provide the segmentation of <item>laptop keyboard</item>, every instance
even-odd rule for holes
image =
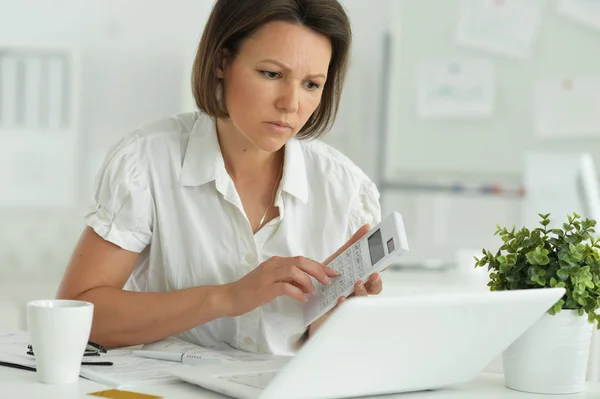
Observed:
[[[219,377],[223,379],[252,387],[260,389],[264,389],[274,377],[278,371],[268,371],[270,372],[250,373],[239,374],[229,375],[225,375]]]

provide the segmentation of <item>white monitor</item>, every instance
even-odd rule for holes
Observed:
[[[541,227],[539,213],[551,213],[551,226],[560,226],[567,219],[567,215],[576,212],[584,218],[596,219],[600,224],[600,190],[596,171],[592,155],[585,153],[530,152],[525,155],[524,175],[525,195],[523,210],[523,222],[529,228]]]

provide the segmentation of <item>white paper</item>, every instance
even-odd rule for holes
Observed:
[[[141,350],[133,352],[140,354],[143,352],[161,352],[181,354],[184,363],[189,363],[185,361],[197,359],[202,363],[243,361],[253,361],[276,360],[288,357],[269,354],[260,354],[242,351],[232,348],[219,349],[203,347],[180,339],[175,337],[171,337],[152,343],[143,345]]]
[[[19,331],[18,332],[4,333],[0,335],[0,356],[3,361],[5,356],[11,356],[21,360],[20,364],[35,367],[35,360],[31,357],[26,355],[27,350],[27,346],[29,342],[29,334],[25,332]]]
[[[600,0],[559,0],[557,8],[558,13],[580,23],[585,26],[596,29],[600,29]]]
[[[525,0],[463,0],[456,38],[458,44],[478,48],[498,54],[520,58],[530,57],[539,29],[541,14],[539,7]]]
[[[123,349],[109,350],[107,354],[96,357],[83,357],[82,360],[93,362],[98,361],[108,361],[113,362],[113,366],[81,366],[80,376],[87,378],[96,382],[118,388],[132,387],[136,386],[179,382],[179,379],[170,374],[169,370],[180,363],[161,361],[132,356],[129,348]],[[0,335],[0,360],[28,366],[35,367],[35,358],[26,354],[27,346],[30,342],[29,333],[21,331],[20,332],[10,333]]]
[[[113,362],[113,366],[81,366],[80,376],[90,380],[117,388],[123,388],[150,385],[155,385],[178,382],[180,380],[170,374],[168,370],[180,364],[178,363],[144,358],[131,355],[111,355],[110,350],[108,354],[98,357],[103,361],[108,361]]]
[[[571,79],[541,82],[535,85],[533,102],[535,131],[537,136],[541,138],[550,138],[600,135],[600,80],[582,79],[575,80]]]
[[[491,61],[475,59],[471,60],[440,61],[424,62],[419,65],[417,85],[418,115],[423,118],[454,117],[488,117],[493,115],[495,106],[495,87],[494,70]]]

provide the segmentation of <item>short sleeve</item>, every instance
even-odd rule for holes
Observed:
[[[86,216],[86,222],[100,236],[124,249],[134,252],[142,252],[150,242],[152,235],[153,208],[151,194],[146,173],[141,166],[138,158],[136,141],[128,144],[120,144],[108,154],[100,171],[96,178],[92,210]]]
[[[381,221],[381,208],[379,200],[380,195],[375,185],[372,181],[365,179],[365,181],[360,185],[358,193],[350,211],[347,236],[350,237],[363,225],[368,224],[371,228]]]

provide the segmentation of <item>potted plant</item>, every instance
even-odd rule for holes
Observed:
[[[495,234],[501,237],[503,244],[495,255],[484,249],[482,259],[475,257],[477,267],[488,266],[489,280],[488,285],[491,291],[541,288],[550,287],[565,287],[566,295],[559,301],[527,331],[503,352],[505,385],[509,388],[521,391],[549,394],[571,394],[584,390],[590,349],[593,324],[600,319],[596,311],[600,306],[600,266],[599,239],[594,236],[596,221],[588,219],[583,220],[574,212],[560,228],[550,228],[550,214],[539,214],[541,227],[530,230],[524,227],[517,231],[498,226]]]

